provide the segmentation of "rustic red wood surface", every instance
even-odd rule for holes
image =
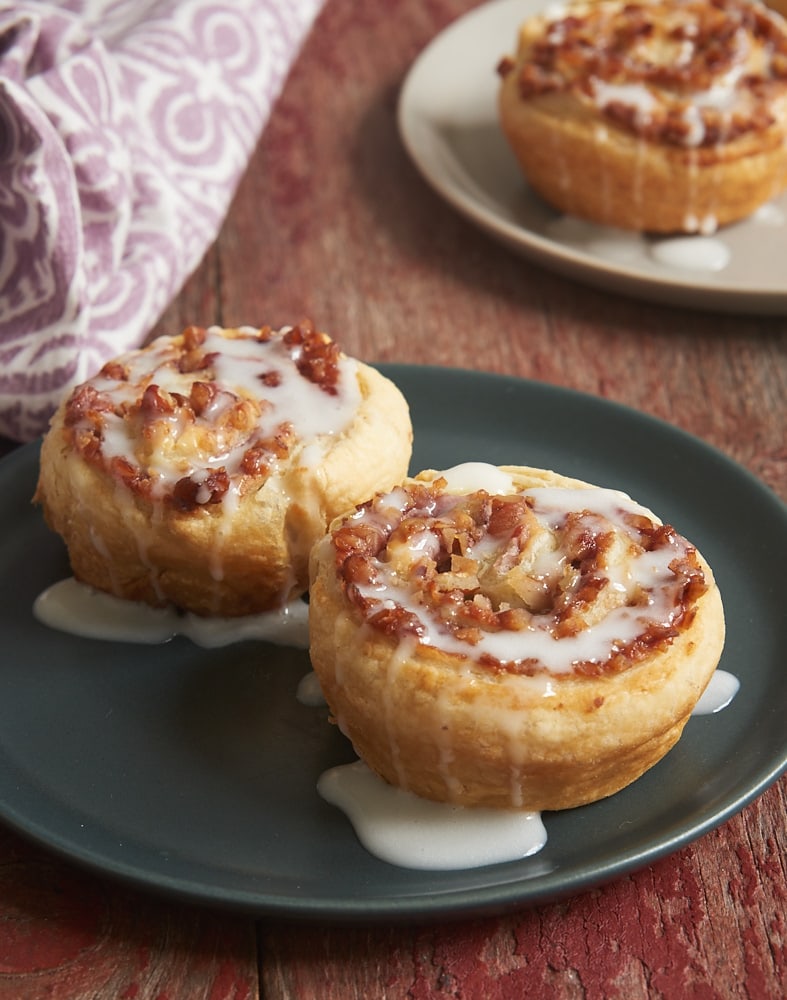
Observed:
[[[787,319],[733,316],[660,307],[583,287],[513,255],[473,229],[430,191],[410,164],[396,134],[395,113],[400,84],[413,58],[435,33],[474,4],[468,1],[329,0],[286,86],[217,242],[156,330],[174,333],[187,323],[281,324],[309,316],[336,336],[348,352],[367,360],[461,366],[534,378],[614,399],[666,419],[724,450],[787,499]],[[452,997],[510,1000],[522,998],[779,998],[787,994],[786,778],[738,815],[677,854],[598,890],[502,917],[415,926],[348,927],[274,922],[186,906],[129,889],[55,858],[10,832],[0,830],[0,999],[78,998],[328,1000]]]

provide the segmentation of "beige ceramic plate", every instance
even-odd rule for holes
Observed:
[[[459,19],[438,36],[419,56],[404,83],[399,106],[399,126],[404,145],[423,176],[452,206],[509,247],[547,267],[588,284],[650,300],[705,309],[768,314],[787,314],[787,194],[744,221],[709,237],[685,237],[678,243],[589,224],[553,212],[528,188],[498,127],[496,110],[497,64],[502,56],[514,53],[518,24],[543,6],[543,0],[494,0]]]

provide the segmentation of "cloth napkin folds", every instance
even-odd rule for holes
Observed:
[[[23,442],[41,434],[62,395],[120,352],[140,345],[217,235],[235,190],[290,67],[323,0],[68,0],[56,4],[24,0],[0,5],[0,434]]]

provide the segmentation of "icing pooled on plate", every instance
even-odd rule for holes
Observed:
[[[342,809],[351,820],[361,842],[375,857],[402,867],[427,870],[451,870],[472,868],[530,857],[542,849],[548,838],[539,813],[485,808],[466,808],[433,802],[386,784],[359,761],[328,770],[319,778],[318,789],[324,799]]]
[[[160,608],[115,597],[78,582],[73,578],[66,578],[43,591],[34,602],[34,614],[39,621],[51,628],[88,638],[144,644],[161,644],[178,635],[186,636],[197,645],[214,648],[249,639],[259,640],[300,648],[308,648],[308,605],[299,598],[271,611],[240,617],[205,617],[192,614],[182,614],[172,607]]]

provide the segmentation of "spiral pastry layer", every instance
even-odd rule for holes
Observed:
[[[502,128],[531,187],[556,209],[603,224],[651,232],[707,232],[745,217],[787,188],[787,20],[755,0],[601,0],[557,7],[523,24],[516,56],[500,61],[499,111]]]
[[[307,322],[284,330],[192,328],[115,359],[63,401],[43,442],[37,496],[49,525],[65,539],[75,578],[105,592],[157,606],[172,605],[201,615],[245,615],[273,608],[304,592],[308,584],[308,552],[335,516],[376,491],[390,486],[407,473],[412,435],[407,404],[398,389],[375,370],[343,355],[334,341]]]
[[[390,783],[437,801],[533,810],[569,808],[610,795],[638,777],[672,748],[716,667],[724,641],[723,609],[710,567],[689,542],[627,496],[541,470],[470,465],[443,473],[428,471],[377,497],[332,524],[329,535],[315,547],[311,561],[310,632],[312,661],[335,720],[369,766]]]

